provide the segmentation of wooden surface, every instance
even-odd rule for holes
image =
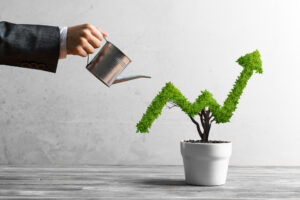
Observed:
[[[223,186],[211,187],[202,187],[186,185],[184,181],[183,166],[104,166],[70,167],[28,167],[0,166],[0,199],[71,199],[103,199],[107,200],[114,199],[142,199],[146,200],[151,199],[155,200],[164,199],[204,199],[208,200],[231,199],[241,199],[245,200],[254,199],[287,199],[300,200],[300,167],[230,167],[227,184]]]

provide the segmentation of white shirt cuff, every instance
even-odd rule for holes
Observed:
[[[59,27],[60,31],[60,50],[59,59],[63,59],[67,57],[67,49],[66,45],[67,33],[67,27]]]

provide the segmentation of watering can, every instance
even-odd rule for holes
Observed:
[[[104,83],[105,85],[109,87],[113,84],[119,83],[140,78],[151,78],[150,76],[142,75],[137,75],[119,78],[118,77],[120,73],[124,70],[131,61],[122,51],[113,44],[110,42],[105,38],[106,42],[105,44],[91,61],[92,62],[87,61],[87,67],[86,65],[87,70],[91,72],[94,76]]]

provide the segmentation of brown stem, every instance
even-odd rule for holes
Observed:
[[[204,126],[204,120],[202,112],[198,114],[200,117],[200,121],[203,128]]]
[[[193,123],[196,125],[198,133],[202,141],[204,138],[204,136],[200,128],[200,125],[199,124],[193,117],[189,116]]]
[[[201,125],[203,129],[203,131],[202,135],[203,135],[202,139],[204,142],[208,142],[209,134],[211,126],[211,124],[214,120],[213,116],[211,112],[208,108],[205,108],[199,113],[198,114],[200,118]]]

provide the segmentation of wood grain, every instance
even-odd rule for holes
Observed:
[[[46,199],[87,199],[91,200],[98,199],[143,199],[147,200],[151,199],[155,200],[164,199],[196,199],[217,200],[224,199],[231,200],[241,199],[246,200],[253,199],[281,199],[300,200],[300,167],[230,167],[227,184],[223,186],[211,187],[202,187],[186,185],[184,181],[183,166],[95,166],[73,167],[38,167],[0,166],[0,199],[37,199],[41,200]]]

